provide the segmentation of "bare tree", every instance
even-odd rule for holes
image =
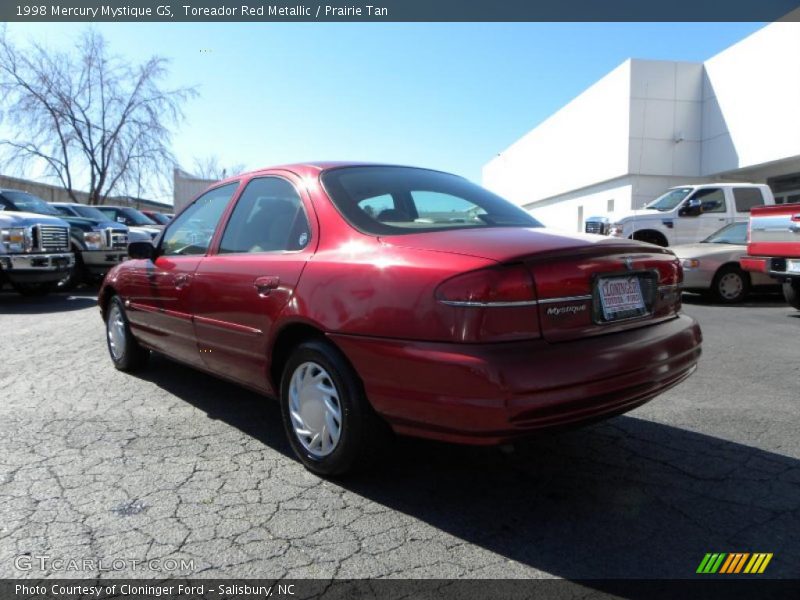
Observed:
[[[24,48],[16,47],[3,29],[0,33],[0,96],[6,128],[17,132],[12,138],[0,140],[4,161],[8,166],[23,170],[33,165],[42,166],[47,174],[56,178],[75,201],[75,185],[88,187],[90,205],[102,203],[108,195],[121,189],[142,188],[143,180],[153,184],[165,178],[175,161],[170,149],[171,127],[183,119],[182,103],[197,94],[194,88],[163,89],[160,84],[167,72],[167,59],[155,56],[138,65],[110,54],[105,39],[97,32],[88,29],[80,38],[72,52],[55,52],[35,42]]]
[[[246,167],[241,163],[234,164],[229,166],[223,166],[220,162],[219,157],[215,155],[211,155],[204,157],[199,157],[194,159],[192,169],[192,174],[202,179],[213,180],[217,180],[236,175],[244,171]]]

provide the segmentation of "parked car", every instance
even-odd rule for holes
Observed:
[[[749,273],[741,268],[738,260],[747,253],[748,222],[737,222],[725,226],[700,243],[675,246],[672,250],[681,261],[684,271],[683,290],[710,295],[716,300],[723,303],[738,303],[744,300],[753,289],[776,287],[775,281],[763,273]]]
[[[764,273],[783,285],[783,292],[787,302],[796,309],[800,310],[800,203],[760,207],[753,210],[750,220],[750,233],[747,256],[740,261],[743,268],[754,273]]]
[[[69,289],[82,282],[91,282],[102,278],[111,267],[126,259],[127,255],[127,233],[124,228],[109,220],[98,221],[94,219],[65,215],[39,197],[24,191],[0,189],[0,205],[7,211],[24,211],[58,217],[70,225],[70,247],[75,256],[75,264],[69,275],[60,284],[63,289]]]
[[[747,222],[752,207],[775,203],[769,186],[761,184],[735,183],[714,183],[712,184],[685,185],[672,188],[642,209],[612,215],[588,218],[585,223],[585,232],[639,240],[661,246],[670,246],[700,242],[726,224],[737,222]]]
[[[51,202],[50,205],[55,208],[58,212],[66,216],[82,217],[100,222],[109,222],[109,217],[100,211],[94,206],[76,203],[55,202]],[[152,236],[144,231],[136,227],[131,228],[119,222],[111,222],[115,230],[123,231],[126,233],[128,243],[138,241],[148,241],[152,240]]]
[[[129,207],[125,207],[101,205],[95,207],[113,221],[124,224],[131,230],[136,230],[146,233],[153,240],[159,235],[163,227],[136,209]]]
[[[322,162],[266,169],[218,182],[177,215],[155,244],[130,244],[131,259],[108,274],[98,296],[112,362],[121,371],[142,368],[150,350],[280,399],[284,423],[293,450],[308,469],[323,475],[341,474],[372,460],[388,431],[469,444],[502,444],[543,428],[584,422],[629,411],[690,376],[700,356],[701,332],[694,319],[680,313],[681,264],[669,250],[629,240],[562,234],[544,229],[529,213],[461,177],[418,168]]]
[[[171,218],[171,216],[160,212],[148,210],[140,210],[143,214],[158,224],[163,225],[167,225]]]
[[[68,277],[74,266],[74,256],[70,250],[70,229],[69,224],[58,218],[25,212],[7,211],[0,205],[0,287],[7,281],[18,292],[25,295],[42,295],[56,289],[58,282]]]

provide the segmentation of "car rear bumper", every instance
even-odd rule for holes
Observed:
[[[492,344],[454,344],[392,340],[332,334],[331,338],[348,357],[363,380],[369,401],[398,433],[471,444],[497,444],[513,440],[537,430],[597,420],[633,409],[686,378],[695,370],[701,351],[702,338],[699,326],[692,318],[682,315],[669,321],[633,330],[561,343],[550,343],[543,340]]]
[[[800,271],[798,271],[798,263],[800,263],[800,258],[770,257],[747,257],[740,260],[741,266],[747,270],[767,273],[767,275],[780,281],[793,278],[800,278]]]

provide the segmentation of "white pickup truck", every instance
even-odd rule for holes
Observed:
[[[776,204],[770,188],[763,184],[737,183],[709,183],[674,187],[642,209],[619,213],[608,216],[590,217],[585,221],[585,232],[634,239],[664,246],[670,246],[699,242],[725,225],[735,222],[748,220],[750,211],[755,206]]]

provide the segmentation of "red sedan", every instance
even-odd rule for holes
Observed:
[[[539,429],[594,420],[632,410],[692,374],[700,356],[701,333],[696,321],[680,313],[681,266],[669,249],[602,236],[564,234],[545,229],[525,211],[461,177],[426,169],[381,165],[322,163],[277,167],[241,175],[214,185],[168,223],[157,244],[131,243],[129,260],[110,271],[99,294],[111,358],[118,370],[142,368],[151,350],[280,399],[286,432],[299,458],[312,472],[337,475],[368,463],[391,430],[397,433],[472,444],[502,444]]]

